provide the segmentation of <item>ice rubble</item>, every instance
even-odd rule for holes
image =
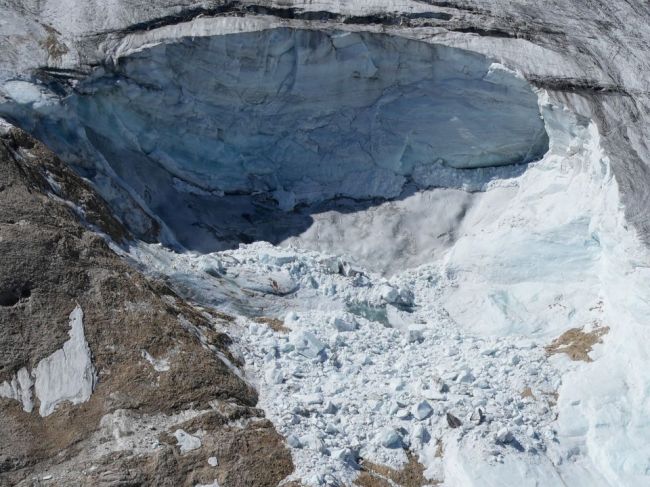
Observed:
[[[8,100],[0,106],[0,112],[36,134],[96,183],[105,196],[138,233],[145,231],[126,202],[123,189],[172,229],[185,247],[202,249],[200,239],[224,239],[214,221],[226,212],[255,213],[255,203],[270,204],[281,211],[342,196],[358,199],[399,197],[404,190],[445,184],[454,169],[489,167],[539,160],[549,145],[532,88],[512,72],[480,55],[467,51],[380,34],[279,28],[212,37],[182,38],[131,53],[76,84],[73,92],[62,100],[47,88],[22,81],[9,81],[2,86]],[[258,195],[250,210],[243,208],[242,195]]]
[[[22,402],[25,412],[31,412],[33,408],[32,387],[35,395],[39,402],[39,414],[44,417],[52,414],[60,403],[67,401],[77,404],[87,401],[91,396],[96,380],[95,371],[92,361],[90,349],[85,339],[83,328],[83,312],[80,306],[76,306],[70,315],[70,339],[64,343],[62,349],[57,350],[51,355],[41,360],[30,374],[26,368],[21,368],[11,382],[6,381],[0,385],[0,396],[14,399]]]
[[[617,190],[594,125],[541,98],[540,103],[551,142],[548,154],[517,177],[490,182],[475,198],[460,222],[453,241],[423,265],[384,276],[354,262],[354,255],[335,256],[358,247],[343,232],[333,239],[296,238],[283,249],[261,242],[214,254],[173,253],[160,246],[143,245],[131,249],[131,257],[150,272],[166,276],[175,287],[198,302],[239,314],[238,327],[228,329],[245,361],[247,373],[260,392],[260,404],[291,446],[298,477],[309,485],[337,485],[352,481],[357,472],[359,457],[397,467],[406,460],[403,447],[417,454],[429,478],[450,486],[467,485],[640,485],[650,469],[646,445],[648,380],[639,368],[648,361],[644,347],[649,333],[643,325],[648,299],[640,294],[648,270],[640,264],[648,256],[625,224]],[[592,355],[595,363],[572,363],[564,356],[548,357],[542,347],[569,327],[586,327],[604,323],[612,329]],[[279,316],[290,331],[286,335],[244,316]],[[431,215],[404,212],[397,216],[414,228],[426,228]],[[388,238],[375,245],[386,250],[386,258],[400,259],[401,249]],[[375,213],[396,211],[390,202],[372,209]],[[378,215],[359,213],[357,225]],[[341,228],[323,226],[331,235]],[[638,294],[625,292],[633,282]]]

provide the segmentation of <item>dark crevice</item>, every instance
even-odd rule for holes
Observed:
[[[538,77],[532,76],[527,79],[534,86],[560,92],[570,92],[596,94],[618,94],[628,96],[627,92],[621,85],[602,83],[596,80],[583,79],[564,77]]]
[[[200,17],[213,17],[227,15],[243,16],[256,15],[268,15],[283,19],[292,20],[335,22],[346,24],[371,25],[410,25],[411,21],[424,21],[428,20],[447,21],[453,18],[451,14],[440,12],[431,12],[383,14],[360,16],[350,16],[327,11],[308,11],[298,8],[285,8],[254,5],[248,5],[235,1],[217,7],[188,9],[179,14],[170,15],[130,25],[117,33],[130,33],[155,29],[165,26],[187,22]],[[418,22],[418,26],[426,26],[427,22]]]
[[[460,5],[454,2],[433,0],[415,0],[419,3],[422,3],[428,5],[443,8],[447,8],[464,11],[475,13],[483,11],[477,7],[469,5]]]
[[[10,307],[14,306],[20,302],[29,299],[31,295],[31,285],[28,283],[24,284],[24,285],[3,290],[0,291],[0,306],[5,307]]]
[[[454,32],[476,34],[483,37],[510,38],[517,38],[517,35],[512,32],[506,31],[501,29],[493,28],[481,28],[473,26],[469,26],[471,27],[453,28],[448,29]]]

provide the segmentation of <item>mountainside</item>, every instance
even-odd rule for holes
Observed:
[[[163,284],[147,280],[121,261],[98,234],[85,228],[77,220],[81,215],[84,222],[107,232],[118,242],[127,234],[88,185],[68,170],[56,156],[24,133],[12,128],[0,138],[2,254],[2,358],[0,391],[3,413],[0,422],[0,478],[3,485],[32,485],[49,476],[59,485],[194,485],[219,479],[230,485],[274,485],[292,471],[291,459],[280,438],[256,406],[257,393],[234,371],[227,336],[214,330],[215,323],[231,319],[227,316],[202,312],[185,303]],[[190,453],[184,454],[182,435],[198,433]],[[81,358],[74,350],[75,331],[84,344]],[[221,460],[216,468],[207,463],[213,455]]]
[[[28,485],[340,485],[461,486],[512,485],[643,486],[650,480],[648,339],[650,208],[650,57],[650,8],[645,1],[401,1],[103,2],[0,0],[0,430],[0,483]]]

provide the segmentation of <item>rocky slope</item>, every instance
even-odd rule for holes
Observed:
[[[1,267],[0,286],[1,357],[0,383],[11,384],[16,375],[37,375],[34,388],[29,378],[20,382],[22,400],[0,397],[0,485],[35,485],[45,478],[57,485],[183,485],[210,484],[216,479],[223,485],[275,485],[292,471],[291,459],[281,439],[256,405],[257,394],[235,368],[237,362],[228,351],[229,337],[214,331],[214,323],[230,320],[228,316],[203,313],[185,303],[162,284],[149,281],[125,264],[89,225],[118,241],[127,236],[122,226],[114,219],[101,199],[45,147],[19,130],[11,129],[0,137],[0,226]],[[75,357],[66,345],[73,311],[83,309],[81,339],[86,341],[93,371],[87,394],[76,397],[68,388],[85,370],[74,363],[62,367],[52,358],[63,349],[71,361]],[[190,451],[185,452],[186,435],[193,435]],[[216,466],[208,462],[212,456],[219,460]],[[146,430],[146,436],[133,434]]]

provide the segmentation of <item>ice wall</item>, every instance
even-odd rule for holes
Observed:
[[[182,38],[173,43],[156,45],[121,59],[77,85],[73,94],[62,100],[66,110],[43,108],[43,93],[26,86],[4,85],[11,101],[0,108],[0,113],[11,115],[81,167],[89,177],[99,179],[93,165],[107,164],[138,198],[167,223],[166,212],[178,215],[184,195],[214,200],[224,195],[266,193],[280,209],[288,210],[300,203],[314,203],[341,196],[358,199],[398,197],[410,181],[420,188],[435,185],[435,167],[474,168],[523,163],[541,158],[549,146],[535,95],[526,82],[480,54],[378,34],[282,29],[200,38]]]

